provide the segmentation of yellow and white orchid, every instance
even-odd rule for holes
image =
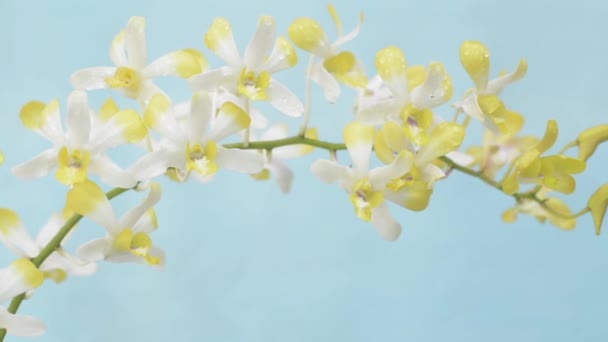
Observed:
[[[280,37],[275,41],[276,29],[275,18],[268,16],[261,16],[256,31],[242,58],[235,43],[230,24],[226,18],[216,18],[205,35],[205,45],[226,62],[226,66],[197,75],[189,79],[190,86],[195,91],[215,91],[221,87],[236,95],[252,101],[267,101],[280,112],[293,117],[299,117],[304,111],[304,107],[301,101],[284,85],[271,76],[272,74],[296,66],[298,58],[294,48],[286,38]]]
[[[294,176],[292,171],[285,161],[303,156],[314,152],[314,147],[306,145],[291,145],[272,149],[272,151],[264,150],[260,151],[264,158],[264,167],[261,172],[251,175],[257,180],[269,180],[273,175],[283,193],[289,193],[292,186]],[[274,125],[268,129],[261,135],[259,140],[265,141],[282,139],[288,137],[289,127],[285,124],[280,123]],[[318,139],[318,133],[316,129],[312,128],[308,128],[304,136],[313,139]]]
[[[349,34],[343,35],[342,22],[334,6],[330,4],[328,10],[336,27],[337,33],[337,38],[332,44],[320,24],[312,18],[302,17],[295,20],[289,27],[288,32],[291,39],[298,47],[321,59],[321,61],[313,64],[310,76],[313,81],[322,87],[326,100],[332,103],[336,101],[341,92],[340,82],[355,88],[364,87],[367,83],[367,77],[362,63],[351,51],[341,51],[341,46],[358,37],[363,21],[363,14],[360,15],[358,24]]]
[[[118,220],[109,201],[102,189],[91,180],[76,184],[68,193],[67,207],[79,214],[90,219],[105,228],[107,232],[106,237],[88,242],[78,249],[77,255],[84,260],[93,261],[105,260],[110,262],[121,263],[129,262],[144,263],[160,269],[164,268],[165,252],[151,242],[150,234],[159,227],[153,207],[160,199],[161,193],[160,185],[152,182],[147,198],[138,206],[128,211]]]
[[[526,214],[535,217],[539,222],[543,223],[547,220],[556,227],[566,230],[573,230],[576,226],[576,219],[567,204],[560,198],[547,196],[552,190],[546,187],[542,187],[536,194],[537,198],[543,203],[542,205],[537,201],[530,199],[521,199],[516,206],[505,211],[502,216],[503,222],[512,223],[516,221],[518,213]]]
[[[0,329],[5,329],[9,335],[24,337],[37,337],[45,334],[47,329],[46,324],[42,321],[31,316],[23,315],[18,315],[10,313],[5,307],[0,306]]]
[[[19,217],[14,211],[6,208],[0,208],[0,240],[7,248],[20,257],[27,258],[35,258],[41,251],[57,233],[68,219],[67,212],[54,214],[43,227],[35,240],[31,236]],[[57,282],[63,281],[68,274],[83,276],[90,275],[96,272],[97,269],[96,264],[87,262],[79,259],[69,254],[60,246],[55,252],[51,253],[39,268],[43,273],[44,277],[52,279]]]
[[[391,241],[395,240],[400,236],[401,226],[391,215],[385,199],[392,200],[384,195],[389,191],[388,184],[410,170],[413,165],[412,156],[406,151],[401,152],[390,165],[375,168],[370,170],[370,159],[374,142],[375,128],[354,122],[347,125],[344,129],[344,140],[352,160],[352,167],[344,166],[333,160],[316,160],[312,166],[312,173],[326,183],[336,183],[349,194],[357,216],[363,220],[372,223],[384,239]]]
[[[406,151],[413,156],[413,164],[410,169],[405,171],[388,184],[387,198],[400,205],[412,210],[419,211],[426,208],[430,199],[434,183],[438,180],[444,178],[446,174],[438,160],[439,157],[452,154],[459,164],[468,162],[467,160],[455,152],[464,139],[465,133],[463,127],[455,123],[449,122],[443,122],[429,129],[428,140],[425,144],[419,145],[412,144],[404,129],[394,122],[389,121],[379,130],[374,143],[374,149],[379,159],[386,164],[392,163],[400,152]]]
[[[513,194],[519,191],[520,183],[525,183],[538,184],[548,188],[565,194],[569,194],[573,193],[576,187],[576,183],[575,178],[571,175],[581,173],[586,169],[586,162],[577,158],[565,156],[560,154],[556,155],[543,156],[544,153],[552,147],[556,140],[558,135],[558,128],[557,124],[554,120],[550,120],[547,125],[545,133],[542,139],[528,149],[520,156],[512,162],[510,170],[508,170],[502,185],[502,190],[508,194]]]
[[[147,129],[138,113],[133,110],[123,110],[116,113],[99,128],[92,124],[94,112],[89,108],[87,94],[82,91],[73,91],[68,98],[66,121],[67,129],[64,133],[60,117],[59,100],[54,100],[47,104],[36,101],[29,102],[22,108],[20,116],[24,126],[48,139],[54,146],[38,155],[31,160],[17,166],[12,169],[13,174],[19,179],[32,179],[45,176],[53,169],[57,168],[55,176],[62,184],[71,185],[85,180],[91,175],[97,175],[106,183],[117,187],[128,188],[133,186],[136,182],[128,173],[120,169],[104,152],[109,149],[127,143],[134,143],[143,139],[147,134]]]
[[[508,111],[499,96],[506,86],[523,78],[527,72],[528,65],[526,59],[521,59],[516,69],[513,73],[503,73],[496,79],[490,80],[490,54],[489,50],[483,43],[474,40],[465,41],[461,46],[460,51],[460,61],[466,71],[475,84],[475,88],[471,89],[462,100],[456,102],[452,105],[459,111],[461,111],[469,116],[482,122],[487,128],[497,132],[503,132],[509,120]]]
[[[382,82],[375,81],[369,85],[367,90],[360,92],[356,114],[357,120],[370,125],[382,125],[389,120],[399,123],[410,140],[416,144],[424,144],[428,138],[425,133],[433,125],[435,118],[432,109],[446,102],[451,98],[453,90],[450,77],[442,64],[437,62],[431,63],[428,69],[420,65],[407,66],[405,55],[402,50],[394,46],[389,46],[379,51],[376,56],[376,67]]]
[[[115,37],[110,48],[110,58],[116,66],[110,67],[94,67],[80,70],[71,75],[72,86],[77,89],[89,90],[109,88],[116,89],[127,98],[136,99],[144,106],[155,93],[164,93],[152,80],[160,76],[178,76],[186,79],[207,69],[207,62],[204,56],[198,51],[194,49],[184,49],[167,54],[148,64],[145,31],[145,19],[141,17],[131,17],[126,28]]]
[[[190,107],[190,114],[178,121],[170,101],[166,96],[158,94],[153,97],[144,114],[145,121],[148,126],[160,132],[166,138],[160,142],[158,150],[147,154],[129,168],[137,180],[148,180],[164,173],[170,168],[174,168],[182,182],[191,176],[200,181],[209,181],[220,168],[251,174],[259,172],[263,169],[263,158],[255,151],[225,148],[218,142],[225,138],[238,133],[249,127],[250,123],[250,118],[244,110],[231,102],[225,102],[218,110],[218,115],[214,118],[215,109],[209,95],[205,92],[194,93]]]

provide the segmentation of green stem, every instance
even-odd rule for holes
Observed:
[[[68,219],[59,231],[53,238],[41,251],[36,257],[32,259],[32,263],[37,267],[40,267],[45,260],[59,247],[64,239],[82,218],[82,216],[78,214],[74,214]],[[18,310],[25,297],[25,292],[13,298],[10,303],[8,310],[9,313],[15,314]],[[106,197],[110,200],[131,189],[115,188],[106,193]],[[0,342],[4,341],[6,334],[6,329],[0,329]]]
[[[227,148],[250,149],[254,149],[271,150],[278,147],[302,144],[316,147],[332,151],[345,150],[346,148],[345,144],[327,142],[300,136],[295,136],[282,139],[274,140],[249,142],[249,144],[239,143],[227,144],[223,146]]]

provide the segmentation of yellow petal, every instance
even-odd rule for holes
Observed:
[[[553,146],[557,138],[558,134],[558,126],[556,120],[548,120],[545,133],[541,141],[537,144],[536,148],[539,152],[541,154],[545,152]]]
[[[155,94],[150,100],[149,104],[144,113],[144,122],[147,126],[152,128],[156,128],[162,115],[167,115],[170,109],[171,105],[170,99],[166,96],[162,94]]]
[[[408,83],[408,89],[410,92],[415,88],[423,84],[427,77],[427,72],[425,67],[420,65],[414,65],[406,68],[406,76]]]
[[[602,224],[608,205],[608,184],[604,184],[591,196],[588,202],[588,207],[591,212],[595,227],[596,234],[599,235],[601,232],[601,228]]]
[[[180,50],[173,53],[173,57],[175,60],[176,71],[179,76],[185,78],[189,78],[206,70],[208,66],[208,61],[201,52],[195,49],[191,48]]]
[[[578,137],[577,142],[579,149],[579,158],[585,161],[594,153],[598,145],[608,140],[608,125],[598,125],[600,126],[593,127],[583,131]]]
[[[22,108],[20,113],[20,117],[22,122],[24,126],[30,129],[39,129],[44,126],[47,118],[47,115],[55,110],[58,110],[59,104],[58,100],[54,100],[48,105],[50,108],[45,110],[47,105],[42,102],[38,101],[31,101],[25,104]]]
[[[379,51],[376,55],[375,63],[379,75],[385,81],[400,77],[407,77],[406,59],[402,50],[395,46],[389,46]]]
[[[147,134],[147,128],[139,114],[134,110],[129,109],[120,111],[115,115],[116,121],[122,128],[125,139],[130,143],[135,143],[141,141]]]
[[[223,42],[227,40],[232,39],[232,32],[230,24],[228,20],[224,18],[216,18],[213,22],[209,29],[206,33],[204,39],[205,45],[211,50],[215,52],[220,48]]]
[[[289,27],[288,32],[289,36],[294,43],[300,48],[311,53],[325,57],[325,55],[328,51],[330,44],[324,31],[320,24],[313,19],[304,17],[296,19]]]
[[[352,122],[344,127],[344,138],[346,146],[354,146],[362,144],[367,144],[372,145],[374,141],[375,131],[374,127],[370,126],[364,125],[358,122]]]
[[[75,212],[84,216],[88,215],[94,212],[102,205],[106,204],[108,201],[106,195],[100,187],[90,180],[86,180],[86,181],[75,184],[67,195],[66,207],[68,207]]]
[[[461,63],[466,71],[479,89],[483,89],[486,87],[489,75],[490,67],[490,53],[488,49],[485,45],[478,41],[469,40],[464,42],[461,46],[460,51],[460,57]]]
[[[110,119],[112,117],[119,111],[119,107],[116,103],[112,98],[109,98],[109,99],[105,101],[100,110],[100,118],[102,121],[106,121]]]
[[[22,280],[28,287],[32,288],[36,288],[40,286],[44,281],[44,273],[37,268],[29,259],[25,258],[21,258],[13,262],[11,265],[20,275]]]

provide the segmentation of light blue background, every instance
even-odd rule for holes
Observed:
[[[243,175],[222,173],[208,186],[192,182],[182,185],[164,182],[164,197],[158,208],[161,229],[152,238],[169,252],[167,271],[161,273],[140,265],[103,264],[93,278],[71,278],[59,287],[48,282],[20,311],[45,319],[50,328],[43,341],[587,341],[607,340],[608,239],[594,235],[591,219],[583,218],[574,232],[565,232],[523,216],[514,226],[502,223],[499,216],[513,201],[478,181],[456,174],[438,185],[428,210],[417,214],[393,207],[393,212],[405,229],[400,240],[392,244],[381,240],[372,227],[355,218],[346,195],[336,187],[323,185],[309,174],[312,157],[292,163],[297,176],[292,194],[283,197],[274,182],[257,183]],[[503,97],[510,107],[527,115],[526,132],[541,134],[548,118],[560,121],[560,145],[570,141],[583,129],[606,121],[608,7],[601,1],[500,1],[494,0],[345,2],[335,1],[348,29],[354,25],[360,9],[367,14],[363,33],[348,48],[358,52],[372,73],[375,51],[392,43],[404,49],[411,64],[426,64],[434,60],[443,61],[453,77],[458,96],[471,85],[458,62],[458,47],[464,39],[481,39],[491,48],[494,75],[504,68],[512,71],[520,57],[527,57],[531,69],[525,80],[507,89]],[[17,116],[21,105],[32,99],[49,100],[58,96],[64,103],[70,89],[69,74],[82,67],[109,65],[108,50],[111,40],[133,14],[147,16],[149,58],[183,47],[202,47],[202,36],[215,16],[225,16],[232,22],[239,46],[245,47],[261,14],[276,15],[280,32],[285,33],[290,22],[298,16],[312,16],[321,22],[332,37],[334,32],[323,1],[258,1],[33,1],[1,0],[0,5],[0,114],[0,147],[6,152],[7,162],[0,170],[0,205],[16,209],[33,231],[63,204],[65,189],[51,177],[29,182],[15,181],[9,168],[32,157],[49,143],[22,128]],[[349,89],[338,104],[326,105],[316,89],[312,123],[326,139],[340,139],[340,126],[350,119],[352,93]],[[606,180],[606,149],[601,147],[570,201],[577,210],[596,187]],[[302,96],[303,66],[277,76]],[[102,228],[84,223],[69,246],[102,234]],[[189,96],[183,82],[170,80],[161,82],[177,100]],[[142,194],[128,194],[116,202],[119,213],[138,202]],[[97,106],[110,92],[96,92],[91,101]],[[1,250],[0,264],[6,265],[12,256]],[[219,61],[205,51],[215,68]],[[121,161],[135,156],[130,149]],[[325,158],[326,154],[317,151],[313,158]]]

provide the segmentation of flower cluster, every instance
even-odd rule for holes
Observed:
[[[521,212],[564,229],[574,229],[578,217],[591,213],[598,235],[608,203],[608,184],[599,188],[580,212],[573,212],[563,199],[554,194],[571,194],[576,186],[574,175],[582,173],[598,145],[608,140],[608,124],[590,128],[557,153],[549,154],[558,136],[558,123],[549,120],[543,137],[521,135],[525,116],[509,108],[499,96],[507,86],[525,77],[528,65],[522,58],[513,73],[503,73],[491,80],[489,49],[479,41],[465,41],[460,48],[460,60],[474,85],[461,99],[451,103],[457,114],[450,120],[440,117],[435,109],[452,101],[453,84],[444,64],[409,65],[401,47],[387,46],[376,53],[374,73],[368,74],[357,55],[343,47],[358,36],[363,22],[362,14],[355,29],[345,35],[336,9],[330,5],[328,11],[336,26],[337,37],[332,43],[320,23],[308,17],[294,19],[285,36],[277,36],[275,18],[263,15],[244,53],[238,51],[228,19],[216,18],[204,35],[204,45],[226,64],[211,70],[202,52],[192,48],[177,50],[148,63],[144,18],[134,16],[112,42],[110,50],[111,67],[92,67],[74,72],[70,79],[75,90],[69,95],[63,123],[59,100],[27,102],[20,111],[22,125],[50,141],[52,147],[11,169],[18,179],[35,179],[54,172],[56,179],[66,186],[66,202],[33,239],[15,210],[0,207],[0,239],[15,256],[14,262],[0,270],[0,303],[13,299],[8,309],[0,306],[0,342],[6,334],[36,337],[47,330],[42,320],[15,313],[23,300],[30,297],[46,280],[62,283],[69,275],[84,276],[95,274],[98,262],[141,263],[162,270],[166,253],[152,241],[152,233],[159,227],[154,208],[161,198],[161,189],[155,179],[165,176],[179,184],[189,181],[210,182],[221,169],[239,172],[259,181],[275,178],[282,192],[289,193],[294,177],[287,160],[310,154],[316,148],[328,151],[328,158],[312,162],[311,173],[325,183],[334,183],[345,191],[357,217],[372,224],[384,240],[397,240],[403,227],[391,214],[390,203],[415,212],[427,209],[435,186],[455,171],[476,177],[514,199],[516,205],[503,214],[504,221],[513,222]],[[312,84],[321,86],[326,102],[336,102],[347,85],[355,97],[351,122],[343,128],[344,142],[324,142],[315,128],[308,127]],[[83,217],[105,228],[106,235],[82,245],[72,254],[62,246]],[[309,55],[304,101],[274,76],[297,65],[300,54]],[[193,92],[187,103],[176,103],[154,81],[163,75],[184,78]],[[123,97],[135,100],[139,109],[121,109],[111,97],[98,109],[89,106],[87,91],[111,89]],[[143,201],[118,218],[109,200],[131,189],[148,193]],[[115,163],[106,151],[131,143],[141,147],[142,156],[125,168]],[[265,101],[289,119],[302,118],[299,132],[290,136],[288,122],[271,123],[256,105]],[[473,118],[485,127],[483,142],[465,149],[460,149]],[[338,162],[339,151],[347,151],[349,162]],[[570,156],[565,153],[576,146],[579,155]],[[103,186],[115,187],[104,193]]]

